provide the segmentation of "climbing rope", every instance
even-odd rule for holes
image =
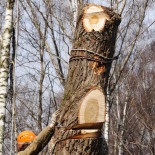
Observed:
[[[114,60],[117,60],[119,56],[120,55],[114,56],[116,57],[110,58],[106,57],[92,51],[85,49],[72,49],[71,52],[74,52],[77,51],[75,52],[82,51],[84,52],[87,53],[88,56],[88,53],[92,55],[93,55],[93,57],[87,56],[81,56],[75,55],[77,56],[71,56],[69,62],[73,61],[74,60],[86,59],[90,61],[92,61],[99,62],[105,64],[106,63],[110,63]],[[99,58],[94,58],[94,56],[97,56]]]

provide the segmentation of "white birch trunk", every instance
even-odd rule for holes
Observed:
[[[117,120],[117,130],[119,133],[121,122],[121,113],[119,101],[119,94],[118,85],[116,85],[116,105],[117,107],[116,108],[117,112],[116,110],[117,116],[116,114]],[[118,141],[119,143],[118,138],[116,138],[115,141],[115,152],[113,153],[117,154],[118,145],[120,145],[118,143]],[[117,133],[116,136],[117,137]]]
[[[104,133],[104,137],[107,144],[108,146],[109,138],[109,131],[110,117],[110,95],[108,90],[107,89],[106,103],[106,116],[105,120]]]
[[[123,143],[124,139],[123,137],[124,133],[124,129],[126,117],[127,111],[128,97],[128,90],[126,90],[126,97],[125,104],[123,110],[123,115],[122,119],[121,128],[119,140],[118,153],[118,155],[123,155],[124,154],[123,147],[124,141]]]
[[[76,26],[77,21],[78,9],[78,0],[69,0],[70,8],[73,13],[73,17],[74,29]]]
[[[5,110],[5,106],[7,91],[7,83],[8,77],[9,65],[10,47],[10,41],[12,34],[12,29],[13,13],[13,9],[14,1],[12,0],[8,0],[6,6],[6,13],[5,20],[4,31],[2,39],[2,48],[1,53],[0,70],[0,155],[2,154],[2,148],[4,133],[4,124]]]

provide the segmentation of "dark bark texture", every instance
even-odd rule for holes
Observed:
[[[101,89],[105,95],[110,69],[114,54],[116,36],[119,23],[120,23],[121,19],[119,15],[112,11],[114,10],[104,7],[104,13],[108,14],[111,20],[107,20],[104,28],[102,31],[98,31],[86,32],[83,26],[82,19],[83,21],[83,13],[84,9],[79,11],[79,15],[76,29],[74,38],[73,47],[71,51],[71,56],[69,66],[68,75],[65,87],[64,97],[60,108],[61,110],[61,114],[58,122],[64,129],[64,130],[57,128],[54,137],[57,142],[51,154],[61,155],[65,154],[66,155],[101,155],[107,154],[107,146],[103,138],[100,136],[96,138],[72,139],[68,138],[73,135],[78,134],[79,130],[75,131],[71,130],[65,130],[65,128],[71,128],[73,126],[78,124],[78,114],[80,105],[80,101],[85,97],[86,93],[92,89],[97,88]]]

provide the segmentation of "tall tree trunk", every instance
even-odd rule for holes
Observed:
[[[127,89],[125,93],[126,93],[126,98],[123,109],[123,114],[121,123],[121,127],[120,132],[119,139],[118,154],[119,155],[123,155],[124,153],[123,144],[124,146],[124,136],[123,138],[124,134],[125,128],[124,130],[125,126],[125,123],[127,115],[127,111],[128,101],[129,94],[128,93],[129,90]]]
[[[77,25],[75,33],[73,48],[71,51],[71,55],[69,67],[68,76],[65,88],[64,97],[61,106],[61,114],[58,123],[62,126],[57,128],[54,137],[56,142],[51,154],[61,155],[80,154],[98,155],[107,153],[107,146],[105,140],[101,136],[100,132],[104,121],[105,121],[105,95],[111,64],[114,59],[113,57],[114,53],[116,35],[118,26],[120,22],[120,16],[114,13],[111,9],[99,5],[87,4],[83,9],[79,10],[78,15]]]
[[[6,13],[5,20],[4,31],[2,39],[2,48],[1,53],[0,70],[0,154],[2,154],[2,146],[4,134],[4,124],[5,110],[5,106],[7,91],[7,84],[8,76],[9,66],[10,48],[10,41],[12,34],[12,30],[13,12],[14,0],[8,0],[6,4]]]
[[[39,90],[39,102],[38,117],[38,123],[39,131],[43,130],[42,129],[42,116],[43,112],[42,105],[43,89],[43,83],[45,75],[44,64],[44,57],[43,59],[44,53],[44,49],[41,49],[40,54],[40,67],[41,65],[40,75]]]
[[[72,9],[73,15],[73,24],[75,28],[76,26],[77,20],[77,16],[78,4],[78,0],[69,0],[69,2],[70,6],[69,4],[71,11]]]
[[[43,36],[42,33],[38,33],[40,34],[40,42],[41,40],[40,45],[41,45],[40,48],[40,75],[39,90],[39,102],[38,117],[38,125],[40,132],[42,129],[42,120],[43,108],[43,104],[42,100],[43,96],[43,84],[45,76],[44,61],[44,55],[45,45],[46,39],[47,29],[47,25],[46,23],[45,28]],[[40,31],[40,28],[39,29]]]
[[[10,67],[10,90],[9,90],[11,95],[11,99],[12,111],[12,122],[11,137],[10,142],[11,140],[11,147],[10,154],[13,154],[11,153],[16,154],[17,152],[16,141],[17,133],[16,118],[16,103],[15,105],[16,100],[16,96],[15,81],[16,81],[15,76],[16,60],[16,47],[17,47],[15,35],[15,29],[13,28],[12,44],[12,55]]]
[[[109,90],[107,90],[106,101],[106,114],[104,128],[104,137],[107,144],[108,144],[109,140],[109,131],[110,117],[110,97]]]

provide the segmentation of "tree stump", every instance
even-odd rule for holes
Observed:
[[[110,70],[112,61],[115,60],[114,53],[116,36],[119,23],[120,23],[121,19],[119,15],[113,12],[113,10],[103,6],[92,4],[87,4],[83,9],[79,11],[78,19],[74,38],[73,47],[71,51],[71,54],[69,66],[68,75],[65,88],[64,97],[60,108],[61,112],[60,117],[58,121],[59,125],[56,129],[55,134],[53,138],[51,143],[55,142],[55,146],[51,150],[51,154],[60,155],[100,155],[107,154],[107,147],[106,143],[101,135],[101,129],[103,124],[105,120],[105,94]]]

